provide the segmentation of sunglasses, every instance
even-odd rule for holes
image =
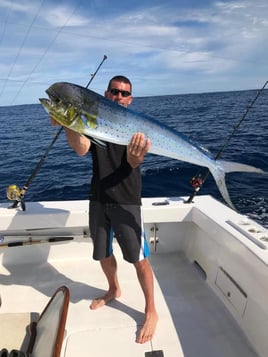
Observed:
[[[131,95],[131,93],[129,91],[121,90],[115,88],[111,88],[113,89],[110,89],[110,93],[115,96],[119,94],[120,92],[122,96],[123,97],[127,97]]]

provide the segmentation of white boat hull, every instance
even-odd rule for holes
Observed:
[[[61,357],[72,357],[77,355],[108,356],[144,356],[145,351],[162,350],[165,357],[186,356],[266,356],[268,348],[267,332],[268,328],[268,233],[263,227],[223,205],[209,196],[199,196],[192,205],[183,203],[183,198],[143,198],[143,212],[147,237],[151,247],[151,263],[154,268],[156,301],[159,317],[157,331],[152,343],[141,345],[135,343],[135,335],[143,320],[143,297],[132,265],[123,261],[120,250],[115,242],[114,246],[119,268],[119,276],[123,296],[102,309],[94,311],[89,309],[90,300],[106,291],[106,283],[98,263],[92,260],[92,244],[88,227],[88,201],[43,202],[27,203],[25,212],[19,209],[8,209],[6,204],[0,204],[0,232],[2,239],[0,250],[0,292],[2,303],[0,310],[0,321],[12,321],[13,327],[11,331],[13,348],[20,348],[22,333],[14,328],[14,321],[23,316],[29,318],[29,312],[41,312],[50,297],[59,286],[66,285],[70,290],[71,296]],[[74,238],[62,242],[46,243],[50,237]],[[1,343],[8,343],[8,328],[1,332]],[[23,242],[24,245],[10,246],[13,242]]]

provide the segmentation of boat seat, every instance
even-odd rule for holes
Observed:
[[[30,325],[30,340],[27,351],[33,357],[59,357],[60,355],[64,335],[70,296],[69,289],[63,285],[62,287],[58,288],[50,300],[41,314],[37,322],[32,322]]]

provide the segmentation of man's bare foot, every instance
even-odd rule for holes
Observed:
[[[156,313],[147,313],[145,317],[144,325],[143,325],[138,334],[136,340],[136,342],[142,344],[152,340],[153,337],[155,332],[157,323],[158,321],[158,317]]]
[[[119,291],[115,292],[109,292],[109,291],[103,296],[99,298],[92,300],[91,304],[90,305],[90,309],[94,310],[99,308],[107,304],[111,301],[119,297],[120,297],[121,293],[120,289]]]

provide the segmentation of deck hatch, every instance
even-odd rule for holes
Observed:
[[[233,306],[242,317],[243,315],[246,307],[247,299],[247,294],[235,280],[226,270],[221,267],[219,267],[215,283],[218,288],[219,288],[221,292]]]

